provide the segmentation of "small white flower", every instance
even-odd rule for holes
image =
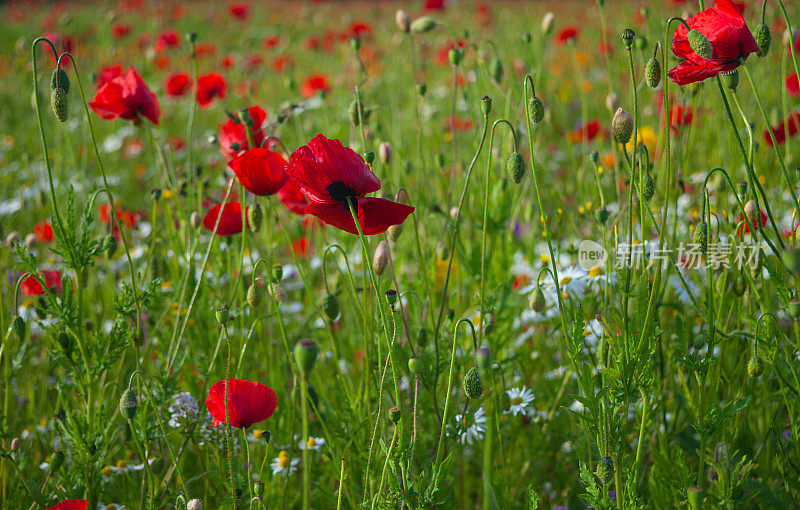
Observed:
[[[523,385],[522,388],[511,388],[506,391],[511,403],[510,409],[504,413],[516,415],[520,414],[524,415],[528,415],[534,410],[532,405],[531,405],[534,399],[534,395],[532,391]]]
[[[298,447],[302,450],[308,449],[309,450],[317,451],[321,449],[321,447],[325,445],[325,439],[321,437],[315,437],[311,436],[313,437],[309,437],[307,442],[302,440],[299,443]]]
[[[300,458],[291,458],[286,450],[282,450],[277,457],[273,459],[270,466],[274,476],[280,474],[283,476],[288,476],[297,471],[297,467],[300,462]]]
[[[483,408],[481,407],[471,416],[456,415],[455,419],[458,426],[459,434],[459,441],[463,444],[471,445],[477,441],[482,439],[486,431],[486,425],[487,419]]]

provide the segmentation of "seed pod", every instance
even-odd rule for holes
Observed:
[[[385,240],[380,242],[374,252],[372,264],[373,270],[377,276],[381,276],[384,272],[388,264],[390,255],[389,246]]]
[[[502,81],[504,70],[502,63],[500,59],[495,57],[490,63],[488,69],[489,76],[497,83],[499,83]]]
[[[687,38],[691,48],[697,55],[703,58],[709,59],[713,57],[713,48],[706,36],[696,29],[688,30]]]
[[[484,389],[477,367],[471,367],[462,380],[462,387],[468,399],[477,399],[482,396]]]
[[[521,182],[526,170],[525,162],[523,156],[514,150],[509,156],[507,163],[507,170],[513,181],[518,184]]]
[[[19,342],[24,341],[26,333],[26,324],[24,320],[21,316],[17,315],[12,319],[11,328],[13,333]]]
[[[259,481],[254,482],[253,487],[253,491],[255,495],[259,497],[259,498],[263,496],[265,492],[265,486],[264,482],[259,480]]]
[[[391,308],[397,302],[398,296],[397,291],[393,289],[390,289],[385,292],[385,297],[387,301]]]
[[[427,16],[423,16],[413,21],[410,25],[410,31],[414,33],[426,33],[431,31],[436,25],[436,21],[432,18]]]
[[[769,28],[766,24],[758,24],[753,31],[753,36],[760,49],[756,54],[760,57],[764,57],[768,54],[771,44],[771,32]]]
[[[274,264],[271,269],[271,282],[280,282],[283,277],[283,266],[280,264]]]
[[[748,375],[752,378],[758,378],[763,372],[764,368],[764,364],[760,357],[753,355],[749,360],[747,364],[747,371]]]
[[[618,142],[624,145],[630,141],[634,127],[634,121],[631,115],[626,111],[619,107],[612,119],[611,127],[615,138]]]
[[[294,351],[295,360],[301,373],[302,374],[306,375],[310,374],[316,361],[319,351],[317,343],[312,340],[302,340],[295,344]]]
[[[607,456],[600,459],[595,470],[595,474],[604,486],[610,483],[614,476],[614,464],[612,458]]]
[[[53,73],[51,77],[51,91],[57,88],[61,88],[68,93],[70,89],[70,80],[66,71],[59,67]]]
[[[108,235],[103,241],[102,248],[106,255],[110,260],[116,252],[118,248],[118,241],[114,235]]]
[[[131,420],[135,417],[138,405],[138,399],[135,393],[130,389],[126,389],[120,398],[119,403],[119,408],[120,412],[127,420]]]
[[[224,326],[229,320],[230,316],[229,309],[225,306],[218,308],[215,312],[215,318],[219,324]]]
[[[744,206],[745,215],[748,222],[751,226],[756,224],[758,217],[758,208],[754,200],[749,200]]]
[[[249,225],[251,232],[255,233],[259,232],[262,225],[264,216],[263,209],[260,203],[255,203],[253,206],[249,207],[247,213],[247,217]]]
[[[735,70],[720,73],[721,79],[724,86],[730,90],[736,91],[739,83],[739,77],[738,70],[734,69]]]
[[[481,98],[480,103],[480,107],[482,112],[484,116],[488,116],[491,111],[492,107],[492,99],[486,95]]]
[[[626,28],[621,32],[620,36],[627,48],[631,48],[633,42],[636,35],[634,31],[630,28]]]
[[[402,410],[398,407],[393,407],[388,410],[388,414],[391,421],[395,424],[396,424],[400,421],[402,414]]]
[[[68,120],[68,93],[62,88],[54,88],[51,93],[51,104],[52,110],[56,118],[61,122]]]
[[[645,77],[647,85],[652,88],[655,88],[660,84],[662,72],[660,63],[656,58],[651,58],[647,63],[645,69]]]
[[[251,308],[257,308],[260,306],[262,299],[262,295],[258,286],[255,282],[249,286],[247,291],[246,298],[248,303]]]
[[[542,100],[536,96],[533,96],[529,101],[529,108],[530,112],[531,120],[536,124],[540,123],[544,118],[545,113],[545,109]]]
[[[365,151],[363,154],[363,158],[366,163],[371,166],[374,161],[375,157],[375,155],[373,151]]]
[[[405,33],[409,33],[411,28],[411,19],[408,13],[401,9],[396,12],[395,21],[397,26],[401,31]]]
[[[382,164],[387,164],[390,162],[392,154],[392,149],[391,145],[387,142],[383,142],[379,144],[378,151],[378,155],[380,160]]]
[[[287,294],[285,290],[280,283],[276,282],[272,282],[270,286],[271,291],[275,299],[278,303],[283,304],[287,302],[288,298]]]
[[[647,174],[644,178],[643,197],[646,202],[650,201],[654,195],[655,191],[655,183],[653,177]]]
[[[538,285],[529,296],[529,306],[534,312],[541,313],[545,309],[546,305],[546,300],[543,292]]]
[[[408,364],[409,372],[413,375],[418,375],[421,371],[421,359],[417,357],[413,357],[408,360]]]

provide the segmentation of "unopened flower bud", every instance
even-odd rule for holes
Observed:
[[[61,122],[68,120],[68,93],[62,88],[56,88],[51,91],[51,104],[52,110],[56,118]]]
[[[387,142],[381,142],[378,147],[378,155],[380,160],[382,164],[387,164],[390,162],[392,154],[392,149],[391,145]]]
[[[410,31],[414,33],[426,33],[431,31],[436,25],[436,21],[432,18],[427,16],[423,16],[413,21],[410,25]]]
[[[538,313],[542,312],[546,306],[546,300],[543,292],[539,286],[537,285],[533,292],[529,295],[529,307],[534,311]]]
[[[288,298],[287,294],[285,290],[282,285],[278,282],[272,282],[270,285],[270,289],[275,299],[278,303],[283,304],[287,302]]]
[[[753,36],[760,49],[757,53],[758,57],[763,57],[768,54],[771,44],[771,33],[769,27],[765,24],[758,24],[753,31]]]
[[[395,21],[397,26],[401,31],[405,33],[409,33],[411,28],[411,19],[408,13],[401,9],[396,12]]]
[[[650,201],[654,195],[655,191],[655,183],[653,177],[648,174],[644,178],[643,197],[646,202]]]
[[[555,16],[552,12],[546,12],[542,19],[541,26],[542,31],[545,35],[549,35],[552,31],[554,26],[554,22]]]
[[[483,372],[491,368],[492,358],[491,354],[491,350],[488,346],[483,346],[478,349],[476,356],[476,364],[479,371]]]
[[[190,216],[190,223],[193,228],[197,229],[202,223],[202,218],[198,212],[197,211],[193,211]]]
[[[319,349],[317,343],[312,340],[305,339],[296,343],[294,349],[294,357],[301,374],[306,375],[310,374],[317,359]]]
[[[751,226],[756,224],[759,214],[758,208],[754,200],[749,200],[744,206],[744,210],[747,220]]]
[[[363,158],[367,164],[371,166],[374,161],[375,157],[375,155],[373,151],[365,151],[363,154]]]
[[[356,52],[360,51],[361,46],[361,42],[360,38],[356,37],[355,37],[351,39],[350,40],[351,48]]]
[[[61,347],[65,354],[69,357],[72,351],[73,345],[73,338],[71,334],[66,331],[60,331],[56,336],[56,340]]]
[[[259,480],[259,481],[254,482],[253,487],[253,491],[256,496],[261,497],[264,495],[265,491],[265,486],[264,482]]]
[[[604,224],[608,219],[610,214],[607,208],[603,207],[602,207],[595,212],[595,217],[599,223]]]
[[[440,169],[444,168],[444,167],[446,163],[445,157],[443,153],[437,153],[435,157],[435,162],[436,160],[437,165]]]
[[[388,236],[390,240],[394,243],[396,243],[403,231],[403,224],[401,223],[399,224],[393,225],[388,228]]]
[[[752,378],[758,378],[763,372],[764,368],[764,364],[761,358],[757,355],[753,355],[749,360],[747,364],[747,371],[748,375]]]
[[[354,99],[350,104],[348,108],[348,114],[351,124],[355,126],[359,126],[364,115],[364,109],[362,104],[360,107],[360,102]]]
[[[507,170],[510,176],[515,183],[520,184],[525,173],[525,162],[523,156],[514,150],[509,156],[507,163]]]
[[[427,91],[427,85],[424,83],[420,83],[416,85],[416,89],[417,93],[421,96],[425,96]]]
[[[24,320],[21,316],[17,315],[12,319],[11,326],[12,331],[17,340],[21,342],[24,341],[26,333],[26,324]]]
[[[608,455],[599,460],[595,470],[595,474],[602,484],[606,485],[610,483],[614,476],[614,464],[612,459]]]
[[[256,203],[247,209],[247,217],[249,225],[251,232],[255,233],[259,232],[262,225],[264,216],[263,209],[260,203]]]
[[[375,250],[372,263],[373,269],[376,275],[381,276],[384,272],[389,262],[390,252],[388,243],[384,240],[379,243],[379,244]]]
[[[704,221],[700,221],[695,228],[694,235],[693,239],[695,244],[699,245],[702,253],[707,253],[708,249],[708,224]]]
[[[482,396],[484,389],[477,367],[471,367],[462,380],[462,387],[468,399],[477,399]]]
[[[323,300],[323,304],[322,308],[328,319],[332,321],[336,319],[339,315],[340,311],[340,307],[339,302],[336,296],[329,293],[325,295]]]
[[[15,243],[17,243],[19,238],[19,234],[15,231],[8,234],[5,239],[5,245],[8,247],[13,247]]]
[[[648,59],[645,69],[645,77],[647,85],[652,88],[656,88],[659,84],[661,80],[662,72],[660,61],[654,58]]]
[[[224,306],[219,308],[215,311],[215,317],[217,321],[220,325],[226,325],[230,317],[230,313],[228,307]]]
[[[30,249],[34,246],[35,246],[37,240],[35,234],[31,233],[27,234],[24,240],[24,245],[25,243],[26,248]]]
[[[246,297],[248,303],[251,308],[257,308],[260,306],[262,299],[262,295],[259,288],[257,283],[255,282],[248,287]]]
[[[53,73],[51,77],[51,91],[60,88],[68,93],[70,89],[70,80],[66,71],[62,68],[58,67]]]
[[[696,29],[688,30],[687,38],[691,48],[698,56],[708,59],[712,58],[713,54],[713,48],[710,42],[706,36]]]
[[[134,391],[130,389],[126,389],[122,394],[119,401],[119,408],[120,412],[127,420],[131,420],[135,417],[138,406],[138,399]]]
[[[621,108],[618,108],[612,120],[611,126],[615,139],[620,143],[624,145],[630,141],[634,127],[634,121],[631,115],[626,111]]]
[[[458,66],[462,62],[464,54],[460,48],[453,48],[448,51],[448,59],[450,63],[454,66]]]
[[[531,120],[536,124],[540,123],[544,119],[545,113],[545,109],[543,103],[539,97],[533,96],[529,101],[529,107]]]
[[[102,248],[106,255],[110,260],[116,252],[118,248],[118,243],[117,238],[113,235],[107,235],[103,241]]]
[[[271,269],[271,278],[273,282],[278,282],[282,280],[283,276],[283,266],[279,264],[274,264]]]
[[[408,364],[409,372],[413,375],[418,375],[421,370],[421,362],[419,357],[413,357],[408,360]]]
[[[609,112],[615,111],[619,106],[619,99],[616,93],[612,91],[607,94],[605,101],[605,105]]]
[[[16,453],[20,450],[21,442],[19,438],[18,437],[14,437],[11,441],[10,446],[10,450],[12,453]]]

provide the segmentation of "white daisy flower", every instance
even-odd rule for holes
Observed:
[[[315,437],[311,436],[313,437],[309,437],[307,442],[302,440],[299,443],[298,447],[302,450],[308,449],[309,450],[317,451],[321,449],[321,447],[325,445],[325,439],[321,437]]]
[[[300,462],[300,458],[291,458],[286,450],[282,450],[277,457],[273,459],[270,466],[274,476],[280,474],[283,476],[288,476],[297,471],[297,467]]]
[[[531,406],[534,399],[534,393],[524,385],[520,388],[511,388],[506,391],[511,403],[509,410],[505,411],[505,414],[512,414],[516,416],[517,414],[527,415],[533,411],[533,406]]]
[[[471,416],[463,416],[459,413],[455,418],[459,432],[459,441],[463,444],[470,445],[483,438],[486,431],[486,425],[487,419],[483,407],[481,407]]]

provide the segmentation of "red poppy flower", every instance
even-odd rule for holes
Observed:
[[[275,72],[280,73],[284,71],[289,66],[293,65],[294,61],[293,57],[289,55],[281,55],[273,60],[272,67]]]
[[[561,45],[566,44],[568,41],[577,39],[578,34],[578,30],[573,27],[567,27],[557,34],[556,38],[556,42]]]
[[[215,54],[217,50],[216,46],[212,43],[207,42],[203,42],[196,45],[195,49],[195,53],[198,57],[206,55],[211,55]]]
[[[266,49],[270,49],[276,47],[280,42],[280,38],[277,36],[268,36],[263,39],[262,43],[264,48]]]
[[[330,88],[327,76],[323,74],[315,74],[306,78],[301,90],[302,95],[307,98],[311,98],[318,92],[326,93],[330,91]]]
[[[52,507],[47,508],[46,510],[86,510],[88,503],[86,500],[78,499],[68,499],[70,500],[65,500]]]
[[[278,191],[277,196],[278,198],[288,210],[300,215],[305,215],[305,209],[308,205],[308,201],[298,185],[293,179],[289,179],[283,187]]]
[[[350,25],[349,30],[350,34],[355,38],[364,38],[369,36],[372,34],[373,30],[372,26],[368,23],[364,22],[355,22]]]
[[[778,145],[783,145],[787,138],[797,135],[800,130],[800,111],[796,111],[791,113],[790,113],[785,122],[781,122],[778,126],[773,126],[772,130]],[[774,146],[768,130],[764,128],[763,137],[767,145]]]
[[[277,406],[277,397],[275,391],[261,383],[229,378],[227,385],[227,413],[228,417],[226,421],[226,380],[222,380],[213,384],[209,390],[206,405],[213,418],[212,424],[215,428],[218,424],[227,423],[236,428],[246,428],[254,424],[268,419],[274,412]]]
[[[593,120],[584,125],[580,126],[571,132],[569,138],[572,143],[580,143],[582,140],[591,141],[600,133],[600,125],[598,120]]]
[[[706,59],[696,54],[692,49],[687,38],[688,31],[682,23],[676,29],[672,44],[673,53],[684,60],[674,68],[668,72],[668,76],[679,85],[683,85],[704,80],[720,73],[735,70],[739,65],[740,59],[746,59],[750,53],[759,51],[759,47],[746,24],[738,8],[729,0],[715,0],[714,5],[687,20],[689,27],[704,34],[711,44],[713,50],[712,58]]]
[[[208,108],[216,97],[223,99],[226,94],[227,85],[224,78],[219,73],[209,73],[198,78],[197,89],[197,103],[202,108]]]
[[[172,31],[167,31],[161,34],[158,39],[155,46],[156,51],[163,51],[169,49],[173,49],[179,46],[180,42],[180,38],[177,31],[171,30]]]
[[[37,241],[42,242],[51,242],[54,236],[53,230],[49,222],[45,221],[34,225],[34,233]]]
[[[223,59],[221,63],[222,67],[225,69],[231,69],[235,63],[232,55],[226,55]]]
[[[400,224],[414,211],[413,207],[380,198],[366,197],[367,193],[375,192],[380,189],[380,181],[360,156],[350,148],[345,148],[339,140],[329,139],[320,134],[310,141],[308,145],[298,148],[291,156],[285,171],[294,179],[310,203],[304,213],[316,216],[322,221],[352,234],[359,234],[351,214],[350,204],[357,205],[357,217],[364,233],[368,235],[383,233],[392,225]]]
[[[158,125],[161,112],[159,103],[155,94],[151,92],[134,68],[129,68],[125,73],[104,83],[98,90],[89,106],[103,119],[110,120],[121,118],[128,120],[136,120],[141,115],[150,120],[153,124]]]
[[[214,207],[205,215],[203,222],[204,227],[212,232],[222,208],[222,212],[216,235],[221,236],[228,236],[242,232],[242,215],[241,204],[238,202],[226,203],[225,207],[221,208],[221,204]],[[246,217],[245,220],[249,227],[249,222]],[[245,217],[247,212],[247,207],[245,211]]]
[[[62,289],[61,271],[57,270],[40,270],[41,275],[44,279],[46,286],[54,293],[60,293]],[[23,294],[27,296],[44,295],[44,290],[36,277],[32,276],[28,276],[21,282],[20,287]]]
[[[792,74],[786,78],[786,88],[790,95],[793,97],[800,95],[800,82],[797,74]]]
[[[451,41],[439,47],[437,53],[437,57],[436,61],[438,65],[449,65],[449,54],[450,50],[458,48],[463,48],[467,45],[465,40],[459,40],[456,42]]]
[[[118,23],[113,26],[111,31],[112,35],[115,39],[122,39],[130,34],[131,28],[129,24]]]
[[[248,18],[249,12],[249,5],[242,3],[237,3],[230,6],[229,11],[233,17],[239,19],[243,20]]]
[[[177,72],[169,75],[166,80],[164,85],[167,95],[174,97],[180,97],[184,96],[191,86],[192,81],[188,73],[184,72]]]
[[[690,125],[693,119],[693,108],[689,106],[679,105],[671,107],[669,115],[670,124],[673,129],[677,129],[679,127]]]
[[[741,236],[745,233],[750,233],[750,227],[752,226],[754,231],[758,231],[759,227],[759,224],[754,223],[751,225],[747,219],[742,215],[739,216],[739,221],[743,223],[737,229],[736,233]],[[759,217],[760,227],[765,227],[768,217],[763,211],[759,211]]]
[[[284,171],[286,160],[278,153],[265,148],[254,148],[246,151],[241,155],[228,162],[228,166],[233,170],[239,181],[247,190],[256,195],[261,196],[276,194],[288,180],[288,176]]]
[[[98,74],[96,80],[96,86],[99,88],[106,83],[111,80],[123,74],[123,69],[121,65],[110,65],[102,68]]]
[[[427,11],[439,10],[443,10],[446,4],[446,0],[425,0],[424,4],[423,9]]]
[[[250,147],[245,125],[241,123],[237,123],[232,119],[228,118],[226,122],[220,126],[219,141],[221,151],[225,158],[229,161],[242,153]],[[267,115],[265,111],[258,106],[254,106],[247,109],[253,122],[253,126],[251,135],[256,147],[262,146],[265,139],[265,135],[262,128]],[[233,144],[238,144],[239,149],[235,150],[231,149]]]

